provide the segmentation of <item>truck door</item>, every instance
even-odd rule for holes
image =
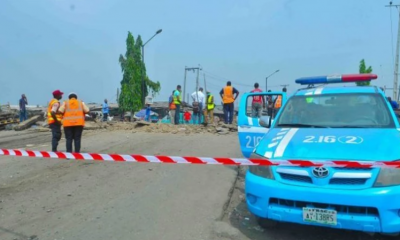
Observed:
[[[238,131],[239,141],[242,153],[246,157],[250,157],[251,154],[260,141],[268,131],[269,129],[267,125],[272,114],[271,124],[273,122],[273,118],[277,113],[277,109],[271,108],[273,109],[268,110],[268,99],[272,100],[272,105],[279,95],[281,99],[281,106],[283,106],[286,101],[286,93],[282,92],[260,92],[256,93],[246,93],[242,96],[239,104],[238,121]],[[262,102],[261,106],[260,118],[255,109],[259,109],[260,105],[260,101],[264,98],[266,104],[266,108],[264,110]]]

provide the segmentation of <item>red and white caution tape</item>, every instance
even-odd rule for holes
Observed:
[[[229,165],[246,165],[279,166],[290,166],[313,167],[324,166],[350,168],[372,168],[376,167],[389,168],[400,168],[400,162],[386,162],[350,161],[317,161],[295,160],[275,160],[257,159],[235,158],[229,158],[215,157],[217,158],[201,157],[159,156],[135,155],[111,154],[85,153],[75,153],[57,152],[9,149],[0,149],[0,155],[9,156],[31,157],[42,158],[67,159],[84,160],[105,161],[126,162],[149,163],[160,163],[183,164],[206,164]]]

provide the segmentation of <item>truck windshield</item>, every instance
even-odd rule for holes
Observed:
[[[342,128],[394,128],[395,126],[392,116],[387,106],[387,102],[380,94],[368,93],[353,93],[351,94],[340,93],[336,94],[330,94],[302,96],[294,96],[289,99],[276,122],[275,127],[319,127]]]

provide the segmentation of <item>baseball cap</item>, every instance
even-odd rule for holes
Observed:
[[[53,95],[63,95],[64,93],[59,90],[55,90],[54,92],[53,90]]]

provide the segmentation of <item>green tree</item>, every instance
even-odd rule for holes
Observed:
[[[141,49],[142,41],[140,36],[137,37],[136,42],[131,32],[128,32],[128,36],[126,40],[126,52],[124,56],[121,54],[119,58],[119,62],[121,66],[121,70],[123,74],[123,77],[121,81],[121,92],[118,100],[120,111],[124,112],[129,111],[134,112],[140,110],[144,105],[144,98],[148,93],[150,89],[153,96],[159,93],[161,89],[160,83],[151,81],[146,74],[145,66],[142,62],[141,57]],[[142,72],[145,77],[145,90],[143,94],[142,87]]]
[[[360,62],[359,69],[359,73],[372,73],[373,70],[371,66],[370,65],[367,69],[365,62],[365,61],[363,58]],[[368,86],[370,85],[370,81],[364,81],[362,82],[356,82],[356,85],[359,86]]]

